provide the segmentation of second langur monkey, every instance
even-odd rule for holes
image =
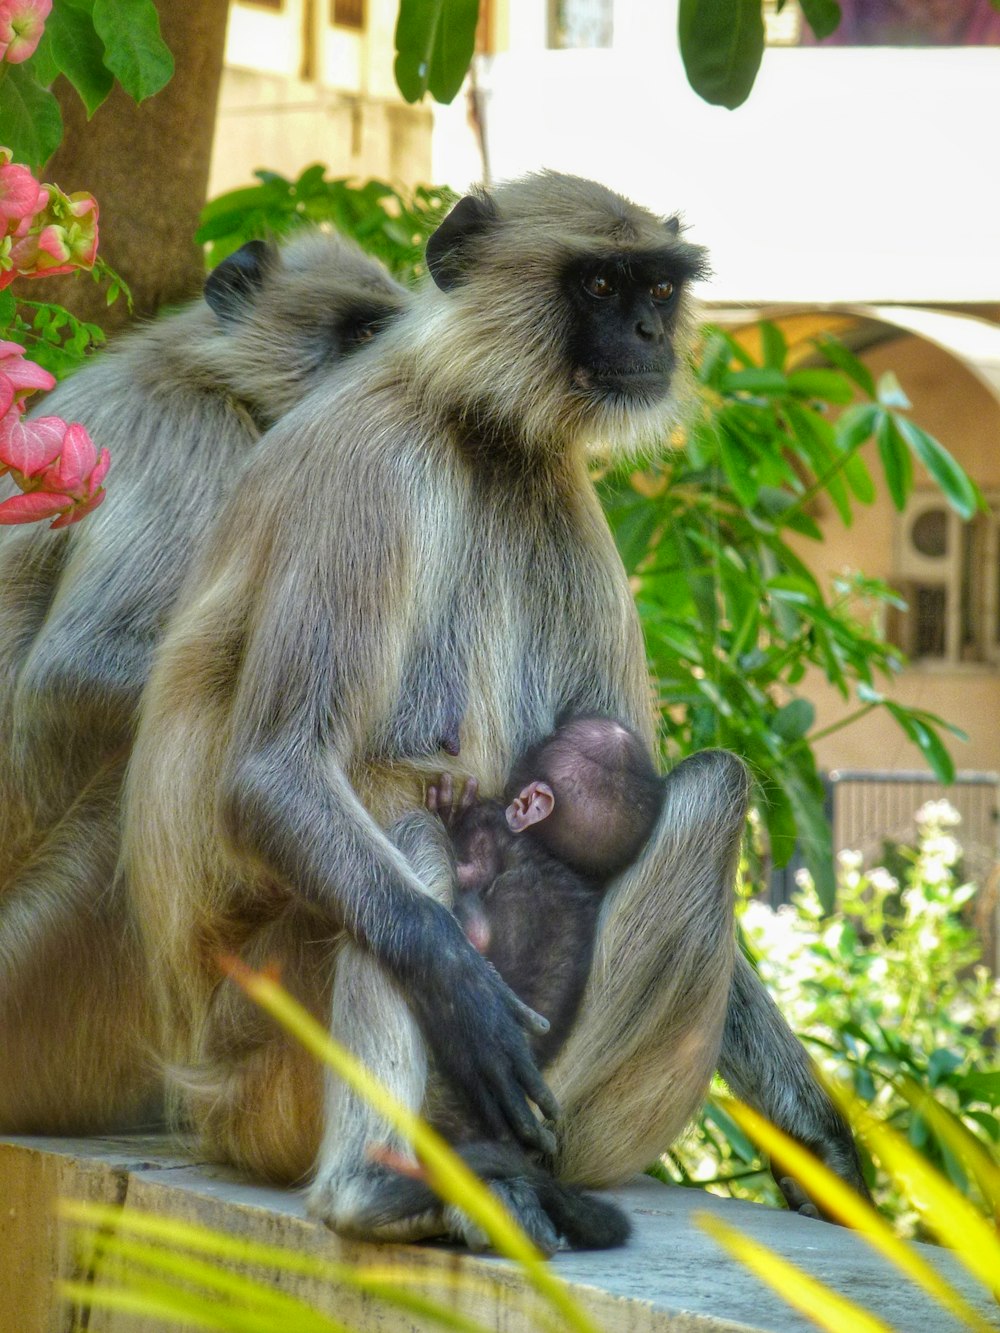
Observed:
[[[253,241],[218,265],[207,280],[204,300],[126,335],[47,396],[39,411],[81,421],[113,457],[105,504],[83,522],[56,534],[41,525],[0,529],[0,1069],[0,1131],[97,1133],[132,1125],[156,1113],[159,1082],[148,1061],[150,1000],[132,920],[116,875],[122,783],[139,701],[157,641],[200,540],[247,467],[261,434],[338,364],[353,357],[407,305],[408,294],[381,266],[343,238],[305,231],[280,247]]]
[[[220,515],[165,638],[146,692],[127,795],[126,867],[153,979],[164,1058],[178,1070],[177,1097],[207,1150],[276,1180],[312,1175],[309,1208],[341,1232],[392,1238],[438,1233],[441,1218],[387,1206],[387,1167],[371,1160],[371,1145],[407,1155],[411,1148],[333,1078],[325,1088],[309,1059],[218,978],[217,954],[238,951],[249,964],[279,963],[285,983],[415,1111],[424,1101],[427,1059],[493,1136],[552,1151],[560,1180],[598,1185],[625,1178],[669,1144],[699,1105],[720,1055],[730,1083],[857,1185],[861,1176],[850,1134],[813,1077],[805,1055],[748,967],[735,958],[731,892],[748,793],[743,764],[720,751],[686,760],[664,779],[662,812],[645,853],[609,887],[582,1011],[548,1075],[559,1103],[539,1074],[527,1039],[541,1025],[469,942],[452,912],[451,854],[442,825],[422,807],[423,788],[443,771],[479,777],[486,797],[502,792],[514,759],[569,713],[618,716],[651,747],[654,727],[643,643],[630,589],[588,474],[589,458],[665,441],[683,398],[691,321],[688,288],[705,261],[679,228],[594,183],[548,172],[463,199],[427,245],[431,285],[366,354],[365,373],[322,384],[262,440],[253,471]],[[507,1199],[530,1227],[533,1207],[520,1191]],[[529,1100],[554,1120],[554,1135],[537,1121]]]

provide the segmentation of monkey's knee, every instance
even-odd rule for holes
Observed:
[[[732,752],[719,749],[700,751],[684,759],[668,774],[665,783],[665,807],[669,809],[670,821],[703,828],[707,836],[713,828],[717,833],[730,836],[742,830],[749,800],[750,778],[746,764]]]
[[[312,1172],[321,1139],[322,1105],[322,1075],[313,1058],[289,1039],[274,1035],[252,1052],[172,1072],[174,1099],[180,1105],[182,1118],[193,1123],[202,1150],[211,1158],[233,1164],[261,1178],[280,1184],[299,1184]]]
[[[218,984],[199,1023],[199,1036],[190,1061],[171,1070],[171,1083],[182,1118],[193,1122],[206,1153],[279,1183],[298,1183],[310,1173],[317,1158],[322,1129],[323,1081],[320,1063],[228,979]],[[259,931],[241,953],[250,967],[276,966],[286,988],[319,1022],[327,1023],[333,974],[333,952],[329,942],[317,938],[317,922],[293,912]]]

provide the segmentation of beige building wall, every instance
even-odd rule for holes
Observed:
[[[366,0],[359,7],[365,23],[360,30],[333,23],[334,0],[277,0],[267,4],[232,3],[208,197],[252,183],[254,170],[266,167],[292,179],[313,163],[324,163],[333,177],[378,178],[397,185],[431,181],[431,136],[433,113],[428,105],[407,105],[393,82],[394,32],[398,0]]]
[[[912,404],[912,418],[944,444],[987,494],[1000,495],[1000,402],[964,364],[935,345],[917,337],[904,336],[874,348],[862,357],[876,378],[889,369],[895,373]],[[986,663],[948,663],[915,662],[883,688],[897,702],[932,711],[965,730],[969,742],[945,737],[957,769],[1000,771],[1000,668]],[[797,539],[796,549],[825,585],[842,569],[859,569],[898,587],[900,583],[896,547],[901,523],[882,480],[874,505],[856,508],[854,526],[846,529],[829,504],[814,513],[824,533],[823,545]],[[817,753],[822,769],[926,769],[927,763],[883,709],[818,742]],[[817,671],[801,687],[817,708],[816,730],[822,730],[857,710],[857,701],[847,704]],[[936,494],[931,478],[917,466],[914,487]],[[867,446],[869,466],[877,481],[882,475],[874,441]],[[994,567],[985,576],[997,583],[1000,572]]]

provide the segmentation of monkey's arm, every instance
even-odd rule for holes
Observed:
[[[406,539],[381,514],[365,533],[347,532],[333,515],[307,572],[289,558],[289,545],[302,543],[299,531],[281,533],[266,557],[270,574],[255,595],[253,629],[243,657],[222,773],[220,815],[233,846],[326,912],[377,958],[399,984],[443,1072],[494,1134],[509,1132],[534,1147],[551,1138],[530,1112],[526,1097],[551,1116],[556,1106],[532,1060],[525,1034],[548,1026],[521,1003],[467,940],[452,913],[426,895],[410,864],[386,838],[359,801],[346,775],[372,728],[395,704],[406,632],[395,629],[418,599],[407,581]],[[363,561],[348,545],[360,539],[366,541]]]
[[[149,671],[152,654],[193,554],[241,460],[234,456],[236,443],[246,447],[246,426],[222,396],[172,393],[115,416],[123,394],[118,358],[63,403],[58,389],[46,400],[45,409],[85,419],[97,446],[107,446],[113,455],[106,502],[92,516],[67,531],[68,553],[51,609],[25,660],[18,687],[18,725],[23,744],[44,745],[57,733],[63,746],[72,731],[105,732],[112,738],[128,734]],[[186,439],[211,440],[214,448],[199,454],[195,476],[191,458],[177,443]]]
[[[782,1015],[745,957],[738,951],[724,1032],[719,1071],[734,1093],[804,1145],[866,1200],[870,1197],[850,1130],[815,1076],[805,1050],[788,1027]],[[772,1165],[772,1172],[791,1209],[815,1214],[818,1210],[795,1180]]]

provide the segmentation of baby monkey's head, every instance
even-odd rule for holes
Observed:
[[[515,764],[508,787],[507,823],[514,832],[527,832],[553,856],[588,877],[607,881],[635,861],[654,829],[663,801],[663,783],[643,742],[624,724],[600,714],[573,716],[529,750]]]

